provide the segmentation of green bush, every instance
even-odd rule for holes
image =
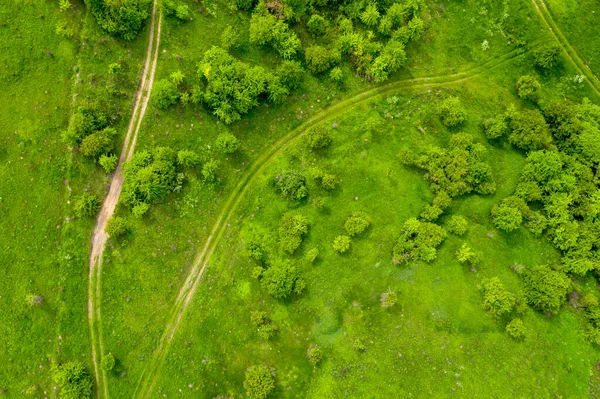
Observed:
[[[226,50],[236,49],[236,48],[240,47],[240,41],[239,34],[236,29],[235,29],[229,24],[223,31],[221,35],[221,47]]]
[[[92,391],[92,380],[87,371],[81,362],[72,361],[61,365],[53,364],[51,371],[53,380],[58,386],[60,390],[59,397],[61,399],[86,399],[91,397]]]
[[[216,172],[219,166],[219,162],[212,158],[205,162],[202,168],[202,174],[204,178],[208,181],[212,181],[215,180],[216,176]]]
[[[319,252],[318,248],[311,248],[306,254],[306,258],[310,263],[314,263],[315,261],[318,257],[320,252]]]
[[[361,12],[360,18],[363,23],[369,27],[373,27],[373,26],[377,25],[380,16],[376,3],[369,3],[366,7],[362,14]]]
[[[262,273],[261,280],[261,284],[274,299],[284,300],[288,298],[293,294],[300,294],[305,286],[304,280],[300,277],[296,267],[292,265],[289,261],[278,261]]]
[[[437,248],[443,241],[446,237],[447,233],[443,228],[435,224],[427,222],[422,222],[414,218],[410,218],[404,224],[399,237],[393,249],[393,263],[400,264],[413,260],[421,260],[427,262],[433,261],[437,255]]]
[[[512,311],[515,306],[516,300],[515,295],[505,289],[499,278],[494,277],[492,278],[483,280],[482,284],[483,290],[483,304],[485,309],[491,314],[496,317],[500,317]]]
[[[525,337],[526,332],[524,324],[522,320],[518,318],[516,318],[509,322],[506,326],[506,330],[507,332],[512,338],[517,339],[521,339]]]
[[[323,355],[322,351],[318,345],[316,344],[312,344],[308,347],[307,351],[307,355],[308,361],[311,366],[315,367],[322,361]]]
[[[308,231],[308,219],[303,215],[293,212],[286,212],[283,216],[280,222],[279,232],[280,240],[280,244],[283,250],[289,254],[292,255],[300,245],[304,235],[306,235]]]
[[[474,252],[466,243],[463,243],[461,247],[456,251],[456,256],[457,260],[461,263],[467,263],[473,265],[479,262],[480,258],[478,253]]]
[[[287,24],[282,20],[269,13],[265,7],[260,9],[256,8],[251,18],[249,32],[249,39],[250,43],[262,46],[269,46],[279,53],[282,58],[287,59],[294,57],[297,52],[301,49],[301,41],[293,30],[290,30]]]
[[[134,217],[139,219],[143,217],[148,211],[150,208],[150,204],[142,202],[132,207],[132,213]]]
[[[76,198],[74,204],[74,211],[77,217],[90,217],[95,216],[100,209],[101,203],[97,196],[90,194],[84,193]]]
[[[218,135],[215,145],[218,150],[226,154],[231,154],[237,151],[239,147],[239,140],[233,134],[229,133],[223,133]]]
[[[117,133],[115,129],[109,127],[102,130],[94,132],[87,136],[81,141],[80,148],[81,154],[88,157],[96,158],[112,151],[114,147],[114,138]]]
[[[523,275],[525,291],[525,296],[528,303],[539,311],[557,314],[562,304],[566,301],[566,297],[572,286],[572,282],[567,275],[560,271],[552,270],[550,267],[542,265],[525,271]]]
[[[346,252],[350,249],[351,239],[350,237],[343,235],[338,235],[334,240],[332,246],[335,252],[342,254]]]
[[[149,8],[152,3],[144,0],[122,0],[117,2],[101,0],[88,0],[87,3],[91,11],[101,28],[108,32],[111,35],[130,41],[134,39],[142,28],[143,23],[149,16]]]
[[[274,336],[277,331],[277,328],[267,316],[266,312],[257,311],[253,311],[251,314],[251,322],[253,326],[257,328],[258,335],[263,339],[267,340]]]
[[[288,198],[294,200],[300,200],[306,198],[308,194],[308,190],[306,186],[306,180],[305,176],[294,170],[284,170],[276,179],[276,185],[282,194]]]
[[[521,211],[509,198],[502,201],[501,205],[495,204],[491,210],[492,220],[495,226],[499,229],[509,232],[519,228],[523,220],[523,216]]]
[[[448,221],[447,230],[451,233],[460,236],[464,235],[467,231],[468,227],[468,223],[466,219],[462,216],[451,216]]]
[[[102,130],[108,126],[108,118],[103,112],[94,107],[79,107],[75,113],[70,117],[68,128],[63,134],[62,138],[68,145],[72,146],[79,145],[84,138],[96,131]]]
[[[329,77],[331,81],[338,84],[342,84],[344,80],[344,75],[340,67],[335,67],[330,71],[330,75]]]
[[[121,217],[117,216],[113,216],[107,223],[106,229],[106,233],[111,237],[117,238],[126,234],[129,230],[129,225],[125,219]]]
[[[101,367],[104,372],[109,373],[113,371],[115,367],[116,363],[116,359],[112,353],[103,356],[101,362]]]
[[[181,150],[177,152],[177,164],[182,167],[187,168],[192,168],[196,166],[200,163],[200,158],[194,151],[190,150]]]
[[[560,48],[558,45],[555,44],[551,45],[547,45],[539,47],[533,51],[534,65],[542,69],[548,70],[553,68],[558,65],[559,60]]]
[[[179,92],[176,85],[171,80],[163,79],[156,82],[153,87],[152,94],[152,100],[155,106],[160,109],[166,109],[171,106],[176,104],[180,96]]]
[[[444,125],[448,127],[454,127],[460,125],[464,123],[466,119],[466,112],[463,107],[459,98],[457,97],[449,97],[440,103],[438,110],[441,120]]]
[[[260,365],[249,367],[245,374],[245,379],[243,385],[247,395],[254,399],[264,399],[272,392],[275,387],[275,382],[271,373],[267,367]]]
[[[101,155],[98,162],[99,162],[100,166],[104,169],[106,173],[112,173],[115,169],[118,163],[118,157],[115,155]]]
[[[353,237],[362,233],[370,226],[370,218],[363,212],[353,212],[345,221],[344,227],[349,236]]]
[[[505,135],[509,132],[508,124],[505,117],[501,115],[494,118],[487,119],[483,122],[485,137],[491,140],[499,138]]]
[[[534,76],[528,75],[523,75],[517,80],[516,87],[519,97],[523,99],[530,99],[532,100],[536,98],[536,92],[540,89],[541,85]]]
[[[328,49],[318,45],[314,45],[305,49],[305,60],[309,71],[314,74],[319,74],[324,72],[332,67],[340,61],[341,57],[339,53],[336,49]]]
[[[279,78],[282,85],[283,85],[289,90],[293,90],[298,89],[302,84],[303,78],[305,72],[300,63],[296,61],[285,60],[277,67],[275,75]]]
[[[315,150],[321,149],[329,146],[332,141],[332,137],[331,130],[322,125],[311,128],[307,131],[306,136],[306,141],[310,149]]]
[[[307,23],[307,27],[310,32],[314,35],[319,36],[324,34],[327,27],[327,22],[322,16],[315,14],[311,16],[311,17]]]
[[[552,143],[552,137],[548,126],[542,114],[537,110],[522,110],[524,111],[512,113],[509,124],[511,130],[508,136],[508,141],[512,144],[527,151],[538,150],[549,147]]]

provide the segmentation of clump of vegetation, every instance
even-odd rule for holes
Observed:
[[[401,264],[405,262],[421,260],[427,262],[433,261],[437,255],[437,248],[443,241],[446,237],[447,233],[443,228],[435,224],[427,222],[422,222],[414,218],[410,218],[404,223],[400,236],[397,240],[393,250],[393,262],[396,264]]]
[[[544,70],[549,70],[557,66],[559,62],[560,48],[556,43],[551,45],[546,45],[536,48],[533,52],[534,63],[536,67],[538,67]]]
[[[520,318],[516,318],[509,322],[506,326],[506,330],[509,335],[513,338],[518,340],[524,338],[526,332],[525,327],[523,322]]]
[[[217,172],[219,166],[219,162],[213,158],[211,158],[203,164],[201,173],[205,180],[210,181],[214,181],[216,178],[216,170]]]
[[[319,249],[317,248],[313,248],[306,252],[306,258],[310,263],[314,263],[318,257],[319,255]]]
[[[288,261],[278,261],[261,273],[261,284],[273,298],[283,300],[287,299],[293,294],[299,295],[303,290],[305,286],[305,281],[301,278],[297,269]]]
[[[326,19],[321,16],[317,14],[313,14],[307,23],[307,27],[310,32],[315,36],[319,36],[324,34],[328,25]]]
[[[289,254],[292,255],[300,245],[304,235],[306,235],[308,231],[308,219],[304,216],[298,213],[292,212],[286,212],[281,219],[279,228],[280,244],[283,250]]]
[[[370,224],[370,219],[366,213],[362,212],[354,212],[345,220],[344,227],[349,236],[352,237],[362,234],[365,230],[369,228]]]
[[[508,141],[512,144],[527,151],[544,149],[549,147],[552,143],[552,138],[547,124],[542,114],[537,110],[524,110],[520,112],[512,112],[508,115],[510,131],[507,137]]]
[[[540,89],[541,85],[535,77],[530,75],[523,75],[517,80],[516,87],[519,97],[523,99],[527,99],[534,100],[536,97],[536,92]]]
[[[504,288],[504,286],[498,277],[494,277],[489,279],[485,279],[482,283],[483,291],[483,303],[484,307],[489,313],[498,318],[511,312],[515,306],[516,298],[514,294]]]
[[[215,145],[218,150],[226,154],[231,154],[237,151],[239,147],[239,140],[233,134],[229,133],[223,133],[218,135]]]
[[[346,252],[350,249],[351,240],[350,237],[343,235],[338,235],[334,240],[332,246],[335,252],[342,254]]]
[[[277,328],[267,316],[266,312],[260,311],[252,311],[251,314],[251,323],[256,329],[257,327],[258,334],[261,338],[267,340],[274,336],[277,331]]]
[[[308,361],[311,366],[315,367],[322,361],[323,355],[321,348],[316,344],[312,344],[308,347],[307,351],[307,355]]]
[[[460,125],[464,123],[466,119],[466,112],[459,98],[457,97],[449,97],[440,103],[438,110],[442,123],[446,126],[449,127],[454,127]]]
[[[74,206],[74,211],[76,216],[81,217],[90,217],[95,216],[100,209],[101,203],[98,197],[92,194],[84,193],[79,196],[75,199]]]
[[[572,286],[572,282],[562,271],[552,270],[549,266],[541,265],[525,271],[523,275],[525,290],[525,296],[528,303],[538,310],[554,314],[558,312],[562,304],[566,301],[566,297]]]
[[[508,232],[517,229],[521,225],[523,218],[523,212],[527,210],[528,208],[524,201],[517,197],[513,196],[505,198],[500,204],[494,204],[491,210],[492,220],[495,226],[500,229]]]
[[[331,144],[332,140],[331,130],[321,125],[309,129],[306,135],[306,141],[310,149],[315,150],[321,149],[327,147]]]
[[[26,297],[26,301],[27,305],[31,307],[36,306],[42,305],[44,303],[44,299],[42,296],[33,294],[28,294]]]
[[[509,131],[508,123],[506,117],[503,115],[499,115],[498,117],[492,118],[487,119],[483,122],[485,137],[491,140],[499,138],[506,135]]]
[[[461,247],[457,250],[456,255],[457,260],[461,263],[466,263],[472,266],[478,263],[480,259],[479,254],[471,249],[466,243],[463,243]]]
[[[112,173],[115,169],[117,165],[118,161],[118,157],[115,155],[101,155],[98,161],[100,165],[105,171],[107,173]]]
[[[81,362],[72,361],[61,365],[53,364],[51,371],[52,371],[52,379],[58,386],[60,390],[60,399],[83,399],[90,398],[92,393],[92,379]]]
[[[395,305],[396,304],[398,299],[397,294],[394,290],[390,289],[388,289],[388,290],[381,294],[380,300],[382,308],[389,308]]]
[[[178,90],[177,85],[170,80],[166,79],[162,79],[154,83],[152,93],[152,100],[154,105],[158,108],[163,110],[168,108],[171,106],[176,104],[180,97],[180,94]]]
[[[101,367],[104,372],[109,373],[113,371],[115,367],[116,363],[116,359],[112,353],[103,356],[101,362]]]
[[[101,0],[89,0],[87,3],[98,24],[109,34],[130,41],[134,39],[142,28],[143,23],[149,16],[149,8],[152,3],[141,0],[124,0],[117,2],[113,2]]]
[[[272,392],[275,387],[275,382],[270,370],[265,366],[259,365],[249,367],[245,374],[245,379],[243,384],[246,391],[246,394],[252,398],[260,399],[264,399]]]
[[[468,227],[468,223],[466,219],[462,216],[455,215],[450,217],[446,229],[451,233],[460,236],[464,235],[467,231]]]
[[[306,198],[308,194],[308,190],[306,186],[306,179],[304,175],[295,170],[289,169],[291,170],[284,170],[276,179],[276,186],[285,197],[294,200],[300,200]]]
[[[106,233],[111,237],[117,238],[125,235],[129,232],[130,228],[129,223],[124,218],[117,216],[113,216],[107,223],[106,229]]]

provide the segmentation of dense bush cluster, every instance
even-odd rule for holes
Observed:
[[[246,391],[246,393],[249,397],[257,399],[263,399],[267,397],[275,387],[275,382],[270,370],[266,366],[260,365],[249,367],[245,374],[245,379],[243,385]]]
[[[133,40],[137,35],[141,29],[144,21],[148,18],[151,5],[151,1],[143,0],[122,0],[118,1],[102,0],[88,0],[87,3],[91,11],[101,28],[111,35],[127,40]]]
[[[393,262],[396,264],[401,264],[405,262],[416,261],[420,260],[427,262],[433,261],[437,255],[437,248],[443,241],[446,237],[447,233],[442,227],[432,223],[420,221],[415,218],[410,218],[404,223],[400,236],[397,240],[393,250]]]
[[[289,199],[296,200],[300,200],[306,198],[308,195],[308,189],[306,185],[306,177],[296,170],[290,169],[281,172],[276,178],[276,185],[282,195],[283,195]]]
[[[537,266],[524,272],[524,277],[525,295],[529,304],[538,310],[550,313],[557,313],[561,306],[566,300],[567,294],[570,290],[572,283],[566,274],[560,271],[554,270],[547,266]]]
[[[484,308],[491,314],[496,317],[500,317],[512,311],[515,305],[516,298],[511,292],[505,289],[499,278],[496,277],[487,279],[482,282],[484,301]]]
[[[60,390],[59,397],[61,399],[83,399],[90,398],[92,393],[92,379],[81,362],[74,361],[58,365],[54,364],[52,367],[52,378],[58,386]]]
[[[261,272],[260,279],[261,284],[273,298],[283,300],[287,299],[293,294],[299,295],[305,287],[305,281],[301,278],[297,268],[288,261],[277,261]]]
[[[281,248],[290,255],[292,255],[300,245],[304,236],[308,231],[308,219],[304,216],[300,214],[292,212],[287,212],[282,218],[280,222],[279,232]]]
[[[103,156],[108,156],[114,149],[114,139],[117,133],[115,129],[109,127],[109,121],[107,115],[96,107],[79,107],[71,117],[66,131],[62,135],[63,140],[70,146],[78,146],[82,155],[96,159]]]

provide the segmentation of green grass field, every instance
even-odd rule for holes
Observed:
[[[0,110],[0,259],[3,265],[0,282],[0,335],[0,397],[68,398],[51,370],[52,364],[79,361],[94,380],[93,346],[116,358],[115,367],[104,372],[106,389],[93,382],[91,396],[101,398],[253,398],[244,383],[246,370],[255,365],[268,366],[275,384],[268,398],[517,397],[591,398],[600,396],[599,349],[588,337],[589,320],[578,298],[590,293],[598,296],[596,270],[572,275],[568,299],[556,315],[540,312],[532,305],[496,318],[483,307],[483,283],[495,276],[525,304],[526,283],[517,270],[548,264],[560,270],[564,255],[547,235],[536,236],[522,226],[510,233],[495,227],[491,208],[516,191],[528,152],[504,139],[487,140],[482,122],[509,109],[544,109],[556,99],[600,103],[595,86],[572,78],[583,73],[575,55],[597,75],[598,6],[589,0],[546,1],[551,21],[565,37],[557,41],[532,2],[483,0],[479,2],[426,2],[418,14],[425,25],[420,37],[406,46],[407,63],[383,83],[376,83],[358,74],[350,56],[339,63],[345,81],[338,85],[325,74],[304,73],[302,84],[280,104],[271,103],[263,92],[257,105],[230,126],[218,119],[207,104],[179,103],[161,110],[152,95],[137,138],[135,153],[163,146],[196,152],[201,166],[184,169],[185,182],[137,219],[121,197],[115,214],[128,222],[128,233],[109,239],[103,257],[100,286],[89,279],[89,252],[96,211],[89,217],[77,216],[76,202],[83,193],[105,198],[114,175],[61,138],[80,107],[100,109],[117,132],[108,153],[119,155],[140,83],[150,32],[150,15],[132,41],[114,37],[101,28],[90,4],[76,1],[62,11],[55,2],[10,1],[0,6],[0,87],[4,88]],[[423,170],[402,164],[402,149],[420,153],[432,146],[447,148],[453,135],[464,132],[483,145],[497,187],[493,195],[460,194],[434,223],[447,229],[451,216],[461,215],[469,222],[466,235],[447,234],[433,262],[393,263],[392,252],[405,220],[421,215],[435,197]],[[203,54],[221,42],[222,32],[230,25],[239,31],[241,45],[229,52],[235,59],[273,71],[283,60],[274,48],[249,43],[250,11],[236,10],[231,1],[180,1],[191,12],[188,21],[163,14],[155,82],[168,79],[175,70],[184,73],[184,90],[206,89],[198,74]],[[286,260],[293,264],[306,285],[302,293],[280,301],[268,294],[247,248],[258,241],[265,254],[265,269]],[[333,30],[340,9],[316,4],[292,25],[304,48],[295,58],[306,68],[303,53],[310,42],[333,47],[332,35],[316,37],[305,26],[310,13],[324,14]],[[308,232],[291,256],[280,248],[280,220],[288,210],[308,218]],[[365,232],[351,239],[350,249],[341,255],[332,248],[335,237],[346,234],[343,223],[354,212],[365,212],[372,223]],[[299,201],[286,198],[276,189],[278,175],[291,168],[306,176],[307,197]],[[445,127],[437,110],[448,96],[460,97],[467,119],[458,129]],[[554,42],[562,45],[557,66],[546,71],[534,66],[535,51]],[[99,289],[99,339],[88,328],[88,289]],[[309,130],[320,127],[331,130],[332,142],[327,148],[312,151],[305,140]],[[541,84],[533,101],[519,98],[516,81],[522,75],[533,75]],[[266,340],[250,319],[253,312],[263,311],[277,331]],[[241,143],[233,154],[220,153],[215,142],[222,133],[233,133]],[[315,166],[337,177],[336,189],[325,189],[312,174]],[[456,254],[464,243],[477,253],[481,261],[472,265],[458,262]],[[525,338],[513,339],[504,328],[515,316],[523,320]],[[201,167],[211,158],[218,162],[215,181],[204,178]],[[370,28],[357,16],[357,31],[377,38],[376,26]],[[306,352],[317,344],[323,359],[311,366]],[[382,293],[397,293],[397,304],[383,308]],[[160,2],[158,15],[169,3]],[[316,261],[308,259],[317,248]],[[390,5],[381,1],[380,12]]]

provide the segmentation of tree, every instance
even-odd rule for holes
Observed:
[[[519,97],[523,99],[527,99],[534,100],[536,97],[536,92],[541,86],[535,77],[530,75],[524,75],[517,80],[516,87]]]
[[[143,217],[148,211],[150,208],[150,204],[144,202],[140,202],[132,208],[132,214],[135,218],[139,219]]]
[[[559,61],[560,47],[555,44],[537,47],[538,48],[533,51],[534,65],[542,69],[548,70],[553,68],[557,65]]]
[[[334,251],[340,254],[342,254],[348,251],[350,247],[351,241],[350,237],[343,235],[339,235],[334,239],[332,247],[333,247]]]
[[[216,176],[216,172],[219,166],[219,162],[212,158],[205,162],[202,168],[202,174],[204,178],[208,181],[212,181],[215,180]]]
[[[176,104],[178,100],[180,95],[176,85],[172,81],[165,79],[163,79],[156,82],[153,87],[152,95],[152,99],[155,106],[160,109],[166,109],[171,106]]]
[[[117,238],[126,234],[129,230],[129,225],[125,219],[121,217],[117,216],[113,216],[107,223],[106,229],[106,233],[111,237]]]
[[[278,261],[262,273],[261,284],[274,299],[284,300],[288,298],[293,294],[300,294],[304,288],[305,284],[304,280],[300,277],[296,267],[292,265],[289,261]]]
[[[464,235],[467,232],[468,224],[467,220],[462,216],[451,216],[448,222],[447,230],[451,233],[460,236]]]
[[[75,198],[74,209],[75,214],[79,217],[90,217],[95,215],[99,211],[101,203],[97,196],[91,194],[85,193]]]
[[[525,110],[511,114],[509,124],[511,131],[508,136],[508,141],[512,144],[527,151],[534,150],[538,150],[549,147],[552,142],[552,137],[550,133],[549,128],[542,114],[537,110]]]
[[[362,233],[370,226],[370,218],[363,212],[353,212],[345,221],[344,227],[349,236],[353,237]]]
[[[322,361],[323,355],[321,348],[316,344],[310,344],[307,350],[307,355],[308,361],[311,366],[315,367]]]
[[[315,127],[309,128],[306,134],[306,141],[310,149],[315,150],[321,149],[327,147],[331,144],[332,140],[332,135],[330,129],[321,124]]]
[[[172,83],[177,87],[178,87],[182,84],[185,79],[185,76],[179,69],[171,74],[169,78]]]
[[[448,97],[439,105],[438,110],[441,120],[444,125],[448,127],[454,127],[460,125],[465,122],[466,118],[466,112],[463,107],[459,98],[457,97]]]
[[[79,107],[75,113],[71,117],[69,121],[68,129],[63,133],[62,138],[68,145],[73,146],[80,144],[85,137],[96,131],[104,129],[108,126],[108,118],[103,112],[94,107]]]
[[[318,258],[319,254],[319,249],[317,248],[311,248],[306,254],[306,258],[310,263],[314,263],[317,258]]]
[[[486,137],[491,140],[499,138],[503,136],[508,133],[509,129],[508,128],[508,124],[505,117],[502,115],[497,116],[497,117],[484,120],[483,124],[484,128],[484,132]]]
[[[112,154],[113,155],[109,155],[103,154],[105,155],[101,155],[98,161],[100,165],[105,171],[107,173],[112,173],[115,169],[117,165],[118,161],[118,157],[116,155]]]
[[[483,280],[482,284],[484,297],[483,302],[484,308],[491,314],[496,317],[500,317],[512,311],[515,305],[516,301],[515,295],[506,290],[497,276],[492,278]]]
[[[116,361],[115,356],[111,353],[110,353],[103,356],[101,362],[101,367],[104,372],[108,373],[113,371],[115,367]]]
[[[456,254],[457,260],[461,263],[468,263],[472,265],[478,262],[479,260],[479,255],[475,252],[465,243],[463,243],[461,247],[457,250]]]
[[[223,133],[219,134],[216,140],[215,145],[218,150],[226,154],[231,154],[237,151],[239,147],[239,140],[233,134],[229,133]]]
[[[282,85],[283,85],[289,90],[295,90],[301,86],[304,74],[304,70],[299,62],[295,61],[285,60],[277,67],[275,75],[280,78],[279,79]]]
[[[283,250],[291,255],[293,254],[300,245],[304,236],[308,233],[308,218],[298,213],[292,212],[285,213],[280,221],[279,233],[280,239],[280,244]]]
[[[319,74],[326,71],[339,62],[341,57],[339,53],[336,49],[328,49],[318,45],[314,45],[305,49],[305,59],[309,71],[314,74]]]
[[[522,339],[525,335],[525,329],[523,321],[519,318],[516,318],[507,324],[505,329],[510,336],[515,339]]]
[[[97,131],[83,138],[80,145],[80,151],[82,155],[94,158],[112,151],[114,145],[113,141],[117,133],[115,129],[108,127],[102,130]]]
[[[92,380],[87,371],[81,362],[72,361],[61,365],[53,364],[51,370],[53,379],[60,389],[60,399],[86,399],[91,397],[92,391]]]
[[[301,47],[301,43],[296,33],[289,29],[288,25],[284,22],[268,12],[266,8],[257,10],[253,14],[250,23],[249,37],[250,43],[263,46],[268,45],[272,46],[284,59],[291,59]]]
[[[327,27],[327,22],[322,16],[315,14],[311,16],[311,17],[307,23],[307,27],[310,32],[314,35],[316,36],[320,36],[324,34]]]
[[[190,150],[181,150],[177,152],[177,164],[185,168],[192,168],[196,166],[200,163],[200,158],[194,151]]]
[[[549,266],[541,265],[525,271],[523,275],[525,291],[525,298],[529,304],[538,310],[555,314],[558,312],[561,306],[566,300],[567,294],[572,287],[572,283],[568,276],[560,271],[552,270]]]
[[[369,3],[366,7],[362,14],[360,16],[361,21],[366,25],[370,27],[375,26],[377,23],[379,19],[380,15],[377,9],[377,7],[375,3]]]
[[[397,240],[393,250],[393,263],[400,264],[412,260],[421,260],[427,262],[431,262],[436,258],[437,254],[436,248],[441,244],[446,237],[447,233],[443,228],[435,224],[427,222],[422,222],[414,218],[410,218],[404,224],[400,236]]]
[[[274,379],[267,366],[257,365],[249,367],[245,374],[245,379],[243,384],[247,395],[254,399],[264,399],[272,392],[275,387]]]
[[[146,1],[138,0],[124,0],[116,2],[101,0],[89,0],[87,3],[93,15],[101,28],[111,35],[117,37],[130,41],[134,39],[142,28],[143,23],[149,16],[148,10],[151,3]]]
[[[331,81],[340,85],[343,83],[344,79],[344,75],[340,67],[334,67],[330,72],[330,76],[329,76]]]
[[[491,213],[493,222],[496,227],[502,230],[509,232],[519,228],[522,222],[522,214],[519,209],[508,202],[503,202],[499,205],[497,204],[492,207]]]
[[[226,50],[236,49],[240,47],[240,43],[239,34],[236,29],[235,29],[229,24],[223,31],[221,35],[221,47]]]
[[[306,177],[295,170],[284,170],[276,179],[276,185],[282,194],[288,198],[294,200],[301,200],[308,196],[308,190],[306,186]]]

